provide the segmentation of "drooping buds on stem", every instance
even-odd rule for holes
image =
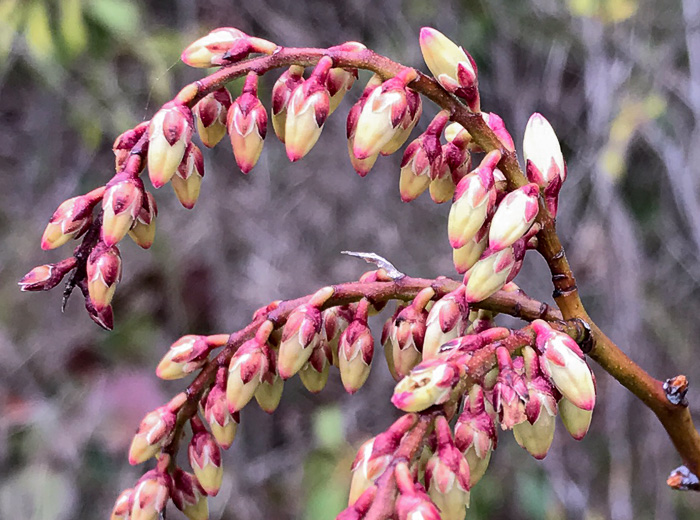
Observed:
[[[261,154],[267,130],[267,113],[257,94],[258,76],[255,72],[249,72],[244,85],[241,96],[236,99],[228,110],[227,125],[235,159],[239,167],[244,173],[248,173],[257,162]]]
[[[121,258],[118,250],[116,246],[108,246],[102,242],[99,242],[89,255],[86,267],[88,286],[88,290],[91,302],[98,311],[109,306],[116,290],[116,286],[121,278]]]
[[[72,238],[77,238],[86,231],[92,219],[92,213],[95,206],[102,198],[105,191],[104,187],[92,191],[87,194],[69,199],[61,203],[50,219],[41,239],[41,249],[46,250],[54,249],[66,243]]]
[[[443,88],[461,98],[465,100],[469,108],[474,112],[480,112],[480,100],[478,88],[477,69],[475,61],[463,48],[458,46],[443,34],[437,30],[427,27],[422,27],[419,40],[422,53],[427,66]]]
[[[168,442],[175,426],[177,412],[186,401],[186,397],[184,393],[180,393],[167,404],[149,413],[143,418],[135,435],[132,440],[129,452],[129,463],[135,465],[144,462],[157,454],[165,443]]]
[[[434,295],[434,290],[428,287],[420,291],[411,304],[399,312],[393,323],[389,336],[392,345],[393,365],[396,372],[399,376],[405,376],[420,362],[426,328],[427,312],[425,308]]]
[[[292,65],[289,69],[282,74],[275,83],[272,90],[272,99],[271,118],[274,131],[281,142],[285,143],[285,130],[287,115],[287,107],[292,94],[297,87],[303,83],[303,79],[304,67],[297,65]]]
[[[330,96],[325,84],[333,64],[331,57],[323,56],[308,79],[296,87],[289,100],[286,117],[284,139],[287,155],[290,161],[294,162],[302,158],[311,150],[318,140],[326,120],[330,112]]]
[[[143,183],[140,178],[135,178],[124,175],[117,175],[108,183],[102,200],[103,214],[103,221],[101,231],[101,240],[108,246],[114,245],[121,241],[131,228],[139,214],[143,204],[144,190]]]
[[[227,367],[219,367],[216,376],[215,382],[208,394],[204,403],[203,415],[209,426],[213,436],[221,448],[228,449],[234,441],[238,425],[240,421],[238,412],[231,413],[229,409],[226,393]]]
[[[595,387],[591,371],[580,348],[572,338],[566,334],[552,329],[544,320],[535,320],[531,325],[536,334],[536,347],[540,354],[540,367],[560,393],[574,405],[586,411],[592,411],[595,404]]]
[[[392,424],[386,431],[367,441],[360,447],[351,469],[353,473],[348,503],[351,506],[365,491],[373,485],[375,480],[387,469],[393,458],[394,453],[398,447],[402,438],[416,424],[416,416],[412,414],[403,416]]]
[[[224,87],[208,94],[195,104],[192,110],[196,123],[198,133],[202,142],[206,147],[211,148],[220,142],[226,133],[226,119],[229,108],[232,103],[232,98],[230,92]]]
[[[489,248],[494,252],[499,251],[513,244],[524,235],[532,226],[539,210],[538,204],[539,188],[536,184],[531,183],[507,194],[499,204],[490,224],[489,235]]]
[[[469,465],[470,471],[470,486],[475,485],[484,474],[488,466],[492,451],[497,447],[497,430],[493,419],[486,410],[483,389],[478,385],[473,385],[469,393],[469,399],[455,426],[455,445],[464,455]]]
[[[260,327],[255,337],[245,342],[236,352],[231,359],[226,387],[226,396],[230,412],[239,412],[253,397],[264,376],[269,370],[269,347],[265,344],[273,328],[272,322],[266,320]]]
[[[182,161],[188,146],[191,141],[193,130],[193,118],[191,110],[185,106],[174,102],[168,102],[152,117],[148,130],[149,137],[148,158],[149,177],[154,187],[159,188],[166,184],[172,178]]]
[[[464,246],[472,238],[476,235],[485,222],[495,203],[496,195],[494,184],[493,171],[501,157],[500,151],[494,150],[485,156],[480,165],[475,170],[460,181],[456,188],[454,199],[448,218],[448,236],[452,247],[456,249]]]
[[[150,192],[145,192],[140,210],[132,228],[129,232],[129,235],[136,244],[140,247],[146,249],[150,248],[155,238],[156,227],[157,207],[156,202],[153,196]]]
[[[438,416],[436,420],[437,451],[428,461],[425,472],[425,481],[429,496],[440,510],[442,520],[462,520],[465,515],[465,508],[469,506],[469,497],[470,481],[469,466],[467,460],[455,446],[447,419],[443,416]]]
[[[181,58],[184,63],[192,67],[205,68],[215,66],[221,66],[237,62],[245,58],[251,53],[273,54],[278,45],[263,39],[249,36],[236,28],[224,27],[215,29],[205,36],[192,43],[183,51]]]
[[[206,430],[198,417],[194,416],[190,421],[193,431],[193,435],[188,448],[188,453],[190,464],[199,483],[208,496],[215,496],[220,489],[223,477],[223,472],[221,452],[213,436]]]
[[[424,133],[411,143],[406,149],[401,163],[400,190],[402,201],[407,202],[414,200],[429,186],[431,181],[437,177],[442,164],[442,149],[439,138],[449,118],[449,113],[446,109],[437,114]]]
[[[367,324],[369,300],[363,299],[359,304],[353,320],[341,335],[338,348],[338,359],[341,378],[344,387],[348,393],[354,393],[361,388],[369,376],[374,350],[374,342],[372,334]]]
[[[38,266],[34,268],[22,277],[18,283],[21,291],[42,291],[49,290],[58,285],[68,272],[75,268],[77,261],[75,257],[70,257],[57,263]]]
[[[401,125],[408,111],[408,100],[406,86],[417,77],[416,70],[406,68],[396,76],[385,82],[381,86],[370,93],[358,117],[356,131],[353,144],[353,155],[358,159],[366,159],[380,152],[402,129]]]
[[[556,217],[558,195],[562,185],[566,178],[567,171],[558,139],[550,123],[540,113],[534,113],[529,119],[525,130],[523,142],[523,152],[526,164],[526,171],[528,179],[542,188],[547,207],[552,215]]]
[[[446,295],[435,303],[428,314],[422,354],[423,360],[438,357],[440,346],[464,334],[467,327],[468,308],[464,299],[464,286],[460,285],[457,289]]]
[[[199,197],[202,181],[205,172],[202,152],[194,143],[190,143],[186,151],[183,159],[172,178],[172,186],[177,198],[184,207],[188,209],[192,209]]]

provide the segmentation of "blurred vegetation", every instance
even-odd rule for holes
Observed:
[[[184,333],[232,331],[244,324],[254,309],[275,299],[307,294],[323,284],[356,278],[366,266],[338,255],[341,249],[376,250],[408,273],[429,276],[453,273],[444,230],[447,209],[422,200],[405,207],[397,199],[398,156],[383,160],[366,180],[357,179],[345,157],[343,114],[350,102],[327,124],[321,143],[302,164],[288,165],[280,145],[270,138],[260,163],[248,178],[239,174],[225,145],[205,154],[208,171],[198,208],[191,212],[179,208],[170,193],[157,193],[161,214],[158,236],[152,252],[125,246],[125,278],[116,298],[117,328],[110,335],[95,328],[75,300],[60,314],[60,294],[18,295],[15,283],[31,266],[60,258],[60,252],[42,253],[37,244],[46,219],[62,200],[96,186],[112,176],[111,140],[122,131],[147,118],[181,86],[201,75],[177,62],[181,48],[216,26],[230,25],[286,45],[325,46],[356,39],[408,65],[423,68],[416,38],[421,25],[435,26],[470,50],[479,64],[484,106],[501,114],[518,144],[529,113],[540,110],[554,124],[568,158],[569,178],[562,194],[560,225],[582,291],[596,319],[643,366],[662,379],[684,371],[692,381],[700,380],[696,356],[700,306],[700,160],[700,11],[695,0],[502,0],[272,1],[0,0],[0,274],[0,426],[0,518],[47,520],[106,518],[116,495],[143,472],[126,464],[126,448],[140,417],[182,387],[156,381],[152,368],[170,343]],[[590,436],[578,444],[559,434],[546,461],[537,464],[504,434],[485,477],[473,491],[470,518],[550,518],[612,519],[691,518],[700,505],[699,498],[666,490],[664,477],[680,462],[654,417],[605,374],[598,374],[600,401]],[[272,418],[255,409],[245,410],[239,436],[225,459],[227,475],[222,493],[212,501],[212,518],[333,518],[346,499],[350,464],[360,443],[389,424],[395,415],[388,401],[392,384],[379,354],[370,382],[355,398],[346,397],[335,373],[322,395],[309,396],[298,383],[288,382],[281,406]],[[541,262],[529,262],[519,279],[527,293],[549,300],[549,285]],[[690,403],[700,402],[691,388]]]

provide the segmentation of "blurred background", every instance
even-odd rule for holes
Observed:
[[[146,253],[127,240],[123,245],[124,277],[115,300],[116,327],[110,334],[91,323],[77,295],[62,315],[60,289],[40,294],[19,293],[15,282],[33,266],[62,258],[70,249],[42,253],[38,242],[48,218],[61,201],[105,183],[113,173],[112,141],[118,134],[150,116],[185,84],[202,76],[177,60],[184,46],[217,26],[232,26],[287,46],[326,46],[357,39],[383,54],[425,71],[417,40],[421,25],[434,26],[471,51],[479,66],[483,108],[500,114],[518,144],[530,113],[540,111],[551,121],[561,140],[570,173],[561,195],[559,228],[590,314],[634,359],[660,380],[684,372],[693,384],[700,381],[697,346],[700,329],[700,5],[696,0],[485,0],[481,1],[371,0],[237,0],[0,0],[0,343],[0,518],[47,520],[107,518],[115,497],[146,469],[127,465],[128,443],[142,416],[185,386],[156,380],[153,369],[170,344],[183,334],[231,332],[245,325],[255,309],[275,299],[299,297],[327,284],[356,279],[368,266],[338,253],[346,249],[378,252],[413,276],[455,275],[445,231],[448,205],[435,206],[426,195],[407,206],[398,197],[398,155],[381,159],[365,180],[355,175],[346,156],[344,115],[363,88],[358,84],[327,124],[320,141],[306,159],[291,166],[271,131],[261,160],[248,177],[239,173],[226,142],[205,154],[207,173],[196,209],[183,210],[167,186],[156,193],[160,214],[156,244]],[[546,460],[536,463],[504,433],[484,479],[473,490],[469,519],[667,519],[700,517],[698,496],[669,491],[664,479],[681,462],[654,416],[616,382],[598,370],[599,402],[588,437],[577,444],[561,428]],[[352,459],[359,444],[391,423],[397,414],[388,401],[393,385],[380,353],[368,384],[353,398],[344,394],[336,371],[322,394],[310,395],[296,379],[287,384],[279,411],[269,417],[252,405],[244,410],[237,440],[225,456],[225,487],[211,503],[212,519],[331,519],[345,505]],[[517,281],[532,296],[551,301],[546,265],[532,254]],[[269,91],[278,72],[264,78],[260,96],[269,107]],[[690,405],[698,411],[698,387],[690,386]],[[426,102],[422,129],[437,110]]]

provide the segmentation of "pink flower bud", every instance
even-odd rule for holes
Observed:
[[[188,453],[190,464],[199,483],[207,495],[214,496],[218,493],[223,479],[223,472],[221,452],[214,438],[210,433],[206,431],[201,423],[197,424],[197,421],[191,421],[193,426],[194,433],[188,448]]]
[[[393,365],[398,375],[403,376],[409,373],[422,359],[422,351],[428,313],[424,308],[435,293],[429,287],[426,292],[421,291],[411,304],[399,312],[390,330],[389,337],[392,343]]]
[[[497,433],[494,421],[490,414],[486,411],[483,391],[480,386],[474,385],[470,390],[468,403],[460,416],[455,426],[455,445],[464,455],[469,465],[470,471],[470,486],[475,485],[483,476],[488,466],[492,451],[497,447]]]
[[[275,368],[271,367],[263,378],[262,382],[258,387],[255,393],[256,400],[261,409],[270,414],[276,410],[280,402],[284,387],[284,381],[277,373]],[[272,355],[270,359],[275,359]]]
[[[454,199],[448,218],[448,236],[452,247],[456,249],[463,246],[476,235],[485,222],[495,203],[496,195],[494,188],[493,170],[500,159],[500,152],[494,150],[485,157],[479,167],[460,181],[456,188]]]
[[[110,520],[129,520],[130,512],[130,505],[134,490],[135,489],[130,488],[123,491],[116,500],[111,513]]]
[[[380,153],[385,156],[390,155],[396,152],[403,146],[410,136],[412,131],[418,122],[422,114],[422,98],[417,92],[409,88],[406,88],[407,111],[402,120],[396,128],[396,133],[388,143],[381,148]]]
[[[142,202],[142,205],[134,222],[133,226],[128,234],[137,245],[145,249],[150,248],[153,243],[155,236],[156,226],[157,208],[155,200],[153,196],[150,192],[145,192]]]
[[[192,209],[199,197],[202,181],[205,172],[202,152],[194,143],[190,143],[186,151],[183,159],[172,178],[172,186],[177,198],[184,207],[188,209]]]
[[[171,345],[170,349],[161,360],[156,369],[156,374],[159,378],[167,380],[179,379],[202,367],[206,361],[211,348],[206,341],[206,336],[188,335],[181,338]]]
[[[307,390],[313,393],[318,393],[324,388],[327,382],[332,361],[332,357],[329,346],[326,342],[318,341],[316,346],[313,350],[309,359],[299,372],[299,376],[303,384]]]
[[[226,381],[227,371],[226,367],[219,367],[217,373],[215,382],[208,394],[204,403],[203,416],[209,425],[212,435],[221,448],[228,449],[234,441],[236,435],[239,422],[239,416],[238,411],[232,414],[229,410],[228,402],[226,398]]]
[[[405,462],[400,462],[395,469],[395,476],[399,493],[399,496],[396,502],[396,512],[398,516],[398,520],[441,520],[440,512],[430,499],[422,485],[414,480],[410,470]]]
[[[76,265],[76,260],[73,256],[54,264],[47,264],[35,267],[31,271],[24,275],[18,283],[21,291],[43,291],[51,289],[60,283],[67,273],[71,271]]]
[[[480,228],[476,235],[469,240],[461,247],[453,249],[453,263],[458,273],[463,274],[473,267],[475,263],[479,260],[486,249],[488,244],[489,232],[489,223]]]
[[[244,343],[236,352],[231,359],[229,366],[228,378],[226,388],[226,393],[229,409],[232,413],[241,410],[253,397],[257,388],[261,383],[264,375],[268,370],[269,366],[268,355],[268,347],[254,338]]]
[[[477,70],[474,60],[463,48],[458,46],[443,34],[436,30],[428,27],[423,27],[420,32],[420,46],[425,61],[428,67],[441,86],[448,91],[465,100],[470,109],[474,112],[480,112],[480,102],[478,89]]]
[[[228,110],[232,103],[232,96],[224,86],[206,96],[196,103],[192,110],[195,118],[198,133],[202,142],[206,147],[211,148],[220,142],[226,133],[226,119]]]
[[[437,451],[428,461],[425,472],[425,481],[429,496],[439,509],[443,520],[463,520],[465,513],[465,509],[469,504],[470,475],[468,462],[455,446],[447,421],[444,416],[439,416],[436,420],[436,430],[438,446]]]
[[[331,68],[325,84],[330,96],[329,105],[329,116],[338,107],[344,96],[352,87],[355,81],[358,77],[358,73],[357,69]],[[364,45],[359,44],[364,48]]]
[[[322,312],[322,318],[321,341],[328,343],[332,356],[332,361],[334,366],[339,366],[339,359],[338,354],[340,337],[355,316],[350,306],[338,306],[328,308]]]
[[[321,324],[321,313],[317,307],[309,305],[302,305],[291,312],[284,328],[278,355],[278,372],[282,379],[288,379],[298,372],[306,363],[309,359],[320,338]]]
[[[73,238],[77,238],[85,232],[90,224],[92,219],[92,212],[94,207],[101,198],[91,197],[89,195],[74,197],[65,201],[59,206],[50,219],[41,239],[41,248],[44,250],[54,249],[66,243]]]
[[[560,418],[566,429],[573,438],[577,440],[582,440],[588,432],[592,418],[592,410],[585,410],[578,407],[565,398],[562,398],[558,404],[558,409]]]
[[[481,115],[484,120],[501,142],[506,150],[511,152],[515,151],[515,146],[512,137],[506,128],[503,119],[495,113],[482,112]]]
[[[248,173],[257,162],[261,154],[267,130],[267,113],[257,95],[258,75],[254,72],[249,72],[242,93],[233,103],[228,111],[227,126],[235,159],[239,167],[244,173]]]
[[[547,375],[554,386],[574,405],[584,410],[592,411],[595,404],[595,387],[591,371],[586,362],[582,352],[574,340],[566,334],[552,329],[544,320],[535,320],[531,325],[536,334],[536,346],[540,354],[540,362],[543,372]]]
[[[132,149],[138,142],[148,129],[149,122],[142,122],[133,128],[123,133],[115,139],[112,149],[115,155],[115,168],[118,173],[122,171],[130,154]]]
[[[277,49],[277,45],[264,39],[249,36],[236,28],[224,27],[215,29],[208,34],[189,45],[182,53],[181,60],[186,64],[193,67],[204,68],[225,65],[237,62],[245,58],[251,53],[258,53],[271,54]]]
[[[177,170],[184,157],[186,149],[191,141],[193,130],[193,118],[190,109],[185,106],[169,102],[152,117],[149,127],[148,165],[150,181],[156,189],[168,183]]]
[[[521,240],[514,245],[492,254],[487,249],[480,260],[465,274],[464,283],[466,287],[465,298],[468,303],[479,302],[494,294],[515,277],[520,269],[525,251]]]
[[[537,184],[544,189],[554,180],[558,177],[562,184],[566,178],[566,168],[558,139],[550,123],[540,113],[533,113],[529,119],[525,130],[523,142],[523,152],[527,167],[527,174],[530,181]]]
[[[424,133],[410,144],[405,150],[401,165],[400,188],[401,197],[404,202],[412,201],[427,189],[432,179],[435,179],[441,167],[442,161],[442,148],[439,141],[439,137],[443,130],[449,118],[449,111],[443,110],[435,117]]]
[[[175,426],[176,418],[176,413],[183,403],[182,394],[178,394],[171,402],[150,412],[143,418],[135,435],[132,440],[129,452],[129,463],[135,465],[144,462],[157,454],[165,443],[168,442]]]
[[[513,244],[527,233],[538,214],[539,187],[532,182],[506,195],[498,206],[490,224],[489,235],[489,248],[493,251],[499,251]]]
[[[332,66],[332,58],[325,56],[318,63],[309,79],[296,87],[290,98],[287,108],[285,127],[285,145],[288,158],[293,162],[302,158],[311,150],[318,140],[330,110],[330,97],[325,85],[329,70]]]
[[[352,503],[336,517],[336,520],[362,520],[368,512],[372,505],[377,493],[377,485],[371,485]]]
[[[373,154],[363,159],[358,159],[354,154],[354,140],[356,133],[358,119],[368,98],[372,92],[382,84],[381,77],[375,74],[368,82],[359,100],[353,106],[348,114],[346,125],[346,130],[348,141],[348,152],[353,167],[362,178],[370,171],[379,156],[379,152]]]
[[[209,516],[207,497],[206,493],[197,480],[194,475],[184,471],[179,467],[174,470],[171,498],[176,507],[184,513],[189,520],[208,520]]]
[[[373,90],[369,95],[358,117],[353,146],[353,155],[359,159],[366,159],[380,152],[402,129],[401,125],[409,109],[406,85],[416,78],[416,72],[412,69],[405,69],[399,75],[383,83],[381,87]]]
[[[467,327],[468,308],[464,299],[464,286],[460,285],[456,290],[446,295],[435,303],[429,312],[426,323],[426,330],[423,345],[422,355],[423,359],[431,359],[438,356],[440,348],[443,344],[463,335]]]
[[[505,347],[499,347],[496,352],[498,360],[499,372],[496,384],[493,391],[493,403],[495,411],[498,413],[502,429],[512,429],[515,425],[526,421],[525,406],[529,395],[527,386],[522,375],[518,374],[514,368],[509,352]]]
[[[454,386],[459,380],[459,370],[454,364],[446,360],[437,358],[424,361],[412,369],[408,375],[401,379],[395,387],[391,401],[397,408],[409,412],[415,412],[424,410],[436,404],[444,404],[450,397]]]
[[[136,485],[132,497],[132,504],[130,514],[130,520],[157,520],[162,512],[164,512],[170,494],[170,490],[172,486],[172,480],[168,474],[157,470],[151,470],[144,474]]]
[[[282,74],[275,83],[272,90],[272,104],[271,117],[274,131],[281,142],[285,143],[285,132],[288,104],[292,94],[297,87],[303,83],[303,79],[304,67],[297,65],[292,65],[289,69]]]
[[[108,184],[102,201],[103,213],[103,221],[101,231],[101,239],[108,246],[112,246],[121,241],[131,228],[139,214],[142,207],[144,192],[143,182],[138,178],[123,177],[118,175]]]
[[[116,246],[109,247],[101,241],[92,251],[88,258],[86,267],[89,297],[92,303],[98,311],[99,310],[109,306],[113,298],[116,287],[121,278],[121,258],[118,250]]]
[[[346,392],[353,394],[363,386],[369,375],[374,351],[374,342],[371,331],[367,325],[367,313],[368,301],[363,299],[353,321],[341,335],[338,352],[340,375]]]

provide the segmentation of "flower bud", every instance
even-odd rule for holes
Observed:
[[[489,225],[487,224],[480,228],[476,235],[469,240],[461,247],[453,249],[453,263],[457,272],[463,274],[473,267],[485,251],[488,244],[489,232]]]
[[[425,473],[426,488],[431,499],[440,510],[442,520],[462,520],[465,515],[465,509],[469,504],[470,475],[468,462],[455,446],[446,418],[439,415],[436,421],[436,430],[438,447],[437,451],[427,462]]]
[[[304,67],[297,65],[292,65],[289,69],[282,74],[275,83],[272,90],[272,101],[271,118],[274,131],[281,142],[285,143],[285,130],[288,104],[292,94],[296,88],[303,83],[303,79]]]
[[[505,149],[511,152],[515,151],[515,146],[512,137],[505,127],[505,123],[501,117],[494,113],[482,112],[482,117],[489,127],[502,143]]]
[[[485,408],[485,402],[483,390],[480,386],[474,385],[470,390],[468,403],[459,418],[455,426],[455,445],[464,455],[469,465],[470,471],[470,486],[475,485],[483,476],[488,466],[492,451],[497,447],[497,433],[494,421]]]
[[[370,94],[382,84],[381,76],[375,74],[368,82],[360,98],[349,111],[346,123],[346,133],[348,141],[348,152],[353,167],[358,174],[363,177],[370,171],[379,156],[379,151],[363,159],[358,159],[354,154],[354,140],[356,133],[358,119]]]
[[[309,359],[320,338],[321,322],[321,313],[317,307],[310,305],[302,305],[291,312],[284,328],[278,355],[278,371],[282,379],[288,379],[298,372],[306,363]]]
[[[464,300],[464,286],[460,285],[456,290],[446,295],[435,303],[428,314],[422,353],[422,359],[431,359],[438,356],[440,346],[462,335],[466,331],[468,310],[467,306]]]
[[[142,122],[133,128],[119,135],[115,140],[112,148],[115,155],[115,168],[118,173],[122,171],[131,153],[131,151],[148,129],[149,122]]]
[[[352,322],[342,334],[340,338],[338,353],[340,373],[344,388],[348,393],[353,394],[363,386],[369,375],[374,351],[374,342],[371,331],[367,324],[368,301],[363,299]]]
[[[316,347],[314,348],[308,361],[299,372],[299,376],[306,389],[312,393],[319,393],[325,386],[328,379],[332,357],[329,345],[322,341],[318,341]]]
[[[414,481],[410,470],[405,462],[400,462],[395,469],[395,475],[399,496],[396,502],[396,512],[398,516],[398,520],[441,520],[440,512],[430,499],[430,498],[421,484]]]
[[[86,231],[92,220],[92,212],[94,207],[102,196],[93,198],[88,195],[74,197],[65,201],[59,206],[50,219],[41,239],[41,249],[46,250],[55,249],[66,243],[73,238],[77,238]]]
[[[238,411],[232,414],[229,410],[228,402],[226,398],[226,386],[227,371],[226,367],[219,367],[216,377],[215,383],[209,392],[204,403],[203,416],[209,425],[211,432],[219,446],[224,449],[228,449],[234,441],[236,435],[239,422],[239,416]]]
[[[311,150],[318,140],[330,110],[330,97],[325,85],[329,70],[333,66],[331,57],[324,56],[318,63],[310,77],[305,81],[296,87],[289,100],[287,111],[284,136],[287,155],[290,161],[294,162],[302,158]]]
[[[539,188],[536,184],[531,183],[507,194],[499,204],[490,224],[489,235],[489,248],[493,251],[499,251],[513,244],[524,235],[531,227],[538,213]]]
[[[154,115],[149,126],[148,166],[150,180],[155,188],[159,188],[168,183],[177,170],[184,157],[186,149],[191,141],[193,130],[193,118],[190,109],[185,106],[169,102]]]
[[[88,258],[86,268],[88,284],[88,290],[91,302],[97,310],[99,310],[109,306],[113,298],[116,287],[121,278],[121,258],[118,250],[116,246],[107,247],[103,242],[99,244],[93,249]]]
[[[204,96],[192,109],[195,120],[198,133],[202,142],[206,147],[211,148],[220,142],[226,133],[226,123],[227,113],[232,103],[232,97],[228,90],[224,87]]]
[[[474,60],[463,48],[458,46],[439,31],[428,27],[422,27],[419,40],[422,53],[426,64],[440,85],[448,91],[465,100],[470,109],[474,112],[480,112],[480,102],[478,89],[477,70]]]
[[[329,116],[338,107],[344,96],[352,87],[355,81],[358,77],[358,73],[357,69],[331,68],[325,84],[330,96],[329,103]]]
[[[151,470],[144,474],[136,485],[132,497],[132,505],[130,513],[130,520],[157,520],[164,511],[170,494],[170,489],[172,484],[171,479],[168,474],[157,470]]]
[[[187,335],[182,337],[172,344],[169,350],[161,360],[156,369],[156,375],[160,378],[166,380],[172,380],[184,377],[203,366],[207,359],[211,347],[207,343],[206,336],[191,335]]]
[[[439,141],[439,137],[443,130],[449,118],[449,111],[443,110],[436,116],[423,134],[409,145],[405,150],[401,165],[400,188],[401,197],[404,202],[408,202],[414,200],[430,185],[431,179],[435,179],[441,167],[442,155],[442,149]]]
[[[493,403],[495,411],[498,413],[502,430],[512,429],[515,425],[526,421],[525,406],[529,394],[523,376],[516,372],[508,350],[504,347],[498,347],[496,352],[498,362],[499,372],[496,384],[493,391]]]
[[[56,286],[60,283],[67,273],[71,271],[76,265],[76,261],[75,257],[70,257],[57,263],[38,266],[34,268],[22,277],[18,283],[21,291],[42,291],[49,290]]]
[[[184,402],[183,397],[184,394],[178,394],[171,402],[150,412],[143,418],[135,435],[132,440],[129,452],[129,464],[134,465],[144,462],[154,456],[159,452],[162,445],[168,442],[175,426],[177,412]]]
[[[271,366],[263,378],[262,382],[258,387],[255,393],[256,400],[261,409],[270,414],[276,410],[280,402],[284,387],[284,381],[277,373],[275,368]],[[274,360],[274,355],[269,358]]]
[[[342,334],[352,321],[355,313],[352,311],[350,306],[335,306],[327,309],[322,312],[322,318],[321,341],[328,343],[332,356],[332,364],[339,367],[339,360],[338,355],[340,338]]]
[[[214,496],[218,493],[223,479],[223,472],[221,452],[213,436],[205,430],[199,419],[191,421],[194,433],[188,448],[188,453],[190,464],[199,483],[207,495]]]
[[[524,250],[520,249],[516,250],[514,245],[492,254],[487,250],[479,261],[465,274],[464,283],[466,287],[465,298],[468,303],[482,301],[492,295],[500,289],[517,274]]]
[[[417,73],[412,69],[405,69],[400,74],[385,82],[370,93],[358,117],[356,131],[353,144],[353,155],[359,159],[366,159],[378,153],[402,130],[401,125],[408,111],[408,103],[406,85],[415,79]]]
[[[407,111],[402,120],[396,128],[396,132],[389,142],[382,147],[380,151],[381,155],[387,156],[397,152],[409,138],[412,131],[418,122],[422,114],[422,98],[417,92],[409,88],[406,88]]]
[[[414,367],[409,374],[399,381],[395,387],[391,401],[397,408],[409,412],[415,412],[424,410],[435,404],[442,404],[448,400],[455,385],[459,380],[459,372],[452,362],[438,358],[425,361]]]
[[[560,418],[566,429],[573,438],[577,440],[582,440],[588,432],[592,418],[592,410],[585,410],[578,407],[565,398],[562,398],[558,404],[558,409]]]
[[[239,411],[252,399],[256,391],[269,367],[268,355],[269,357],[268,347],[254,338],[244,343],[231,358],[226,389],[226,393],[229,409],[232,413]]]
[[[181,60],[186,64],[192,67],[203,68],[226,65],[237,62],[245,58],[251,53],[258,53],[271,54],[277,49],[277,45],[264,39],[249,36],[236,28],[224,27],[215,29],[208,34],[189,45],[182,53]]]
[[[186,150],[185,155],[177,170],[172,178],[172,187],[180,203],[187,209],[192,209],[198,199],[204,174],[204,164],[202,152],[194,143],[190,143]]]
[[[523,152],[526,164],[526,171],[528,179],[542,188],[546,205],[552,215],[556,217],[558,202],[558,194],[567,175],[567,171],[557,136],[548,121],[540,113],[534,113],[529,119],[525,130],[523,142]]]
[[[130,488],[123,491],[116,500],[111,513],[110,520],[129,520],[130,512],[130,503],[133,495],[134,489]]]
[[[595,387],[591,371],[586,362],[582,352],[574,340],[566,334],[552,329],[544,320],[535,320],[531,325],[536,334],[536,345],[540,355],[540,362],[543,372],[547,375],[554,386],[574,405],[586,411],[592,411],[595,404]]]
[[[239,167],[244,173],[248,173],[257,162],[261,154],[267,130],[267,113],[257,95],[258,75],[254,72],[249,72],[241,95],[236,99],[228,110],[227,121],[227,126],[235,159]]]
[[[124,238],[134,223],[139,214],[142,207],[144,192],[143,182],[138,178],[123,177],[118,175],[108,184],[102,201],[103,213],[103,221],[101,231],[101,239],[108,246],[114,245]]]
[[[393,360],[393,366],[399,376],[406,376],[421,360],[421,355],[426,328],[427,312],[425,308],[427,304],[434,295],[434,290],[427,288],[420,292],[411,304],[399,312],[388,334],[392,344]]]
[[[150,192],[145,192],[140,209],[132,227],[128,234],[137,245],[145,249],[150,248],[153,243],[155,236],[156,226],[157,208],[155,200],[153,196]]]
[[[479,167],[460,181],[456,188],[454,199],[448,218],[448,236],[452,247],[456,249],[463,246],[476,235],[485,222],[495,203],[496,195],[494,188],[493,170],[500,159],[500,152],[494,150],[485,157]]]
[[[189,520],[208,520],[209,516],[207,497],[206,493],[197,480],[194,475],[184,471],[179,467],[175,469],[173,477],[173,487],[171,495],[171,499],[177,508],[182,511]]]

